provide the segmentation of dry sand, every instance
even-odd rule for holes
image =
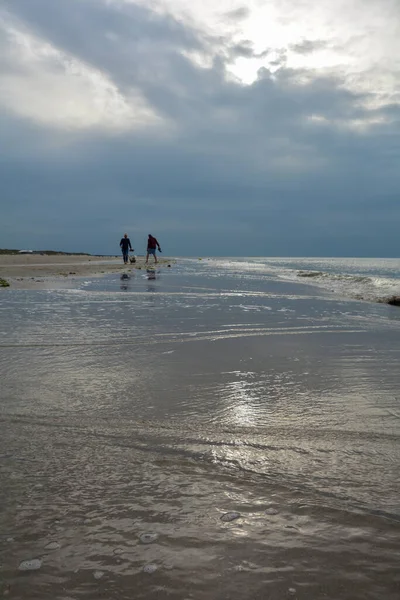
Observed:
[[[66,287],[73,287],[75,281],[79,278],[118,272],[137,267],[144,267],[145,257],[136,257],[137,263],[124,265],[121,257],[110,257],[75,255],[25,255],[0,255],[0,277],[6,280],[10,285],[9,289],[44,289]],[[169,261],[159,258],[159,266],[166,265]]]

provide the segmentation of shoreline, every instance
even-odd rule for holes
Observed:
[[[0,289],[20,289],[20,290],[69,288],[74,286],[75,282],[83,277],[96,277],[114,273],[119,273],[127,270],[146,268],[144,256],[136,257],[136,263],[125,265],[122,261],[122,256],[107,257],[103,256],[77,255],[23,255],[5,254],[0,256]],[[170,260],[158,257],[158,268],[172,264]],[[152,261],[147,267],[152,267],[155,263]]]

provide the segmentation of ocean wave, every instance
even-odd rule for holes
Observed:
[[[326,289],[355,299],[396,305],[400,305],[400,279],[384,277],[371,277],[359,274],[335,273],[320,271],[312,271],[300,270],[296,272],[296,277],[308,279],[312,279],[313,284]]]
[[[300,277],[307,277],[311,278],[312,277],[316,277],[323,276],[324,274],[323,272],[317,271],[299,271],[297,275]]]
[[[299,271],[297,274],[298,277],[303,277],[308,278],[318,277],[330,279],[335,280],[342,280],[354,282],[359,283],[367,283],[372,281],[371,277],[360,275],[342,274],[338,274],[320,271]]]
[[[315,258],[278,258],[264,257],[251,258],[210,258],[204,267],[211,267],[217,276],[219,269],[230,272],[234,276],[245,277],[251,279],[269,278],[290,281],[299,281],[342,296],[354,299],[396,305],[400,305],[400,259]]]

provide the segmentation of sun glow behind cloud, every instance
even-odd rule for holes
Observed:
[[[189,3],[185,0],[154,0],[150,6],[154,14],[168,15],[190,29],[203,41],[198,49],[180,48],[181,54],[198,66],[210,70],[216,60],[223,59],[225,77],[246,87],[257,80],[263,68],[273,74],[283,68],[293,70],[296,80],[307,82],[317,75],[338,76],[347,89],[368,94],[364,105],[373,110],[386,104],[400,101],[399,87],[400,77],[400,23],[397,0],[355,0],[350,4],[344,0],[320,0],[317,4],[312,0],[250,0],[244,7],[242,2],[233,0],[199,0]],[[6,53],[17,68],[14,72],[4,74],[0,86],[0,103],[9,110],[32,120],[64,128],[136,129],[152,125],[166,127],[167,123],[133,81],[122,89],[100,68],[96,68],[28,30],[4,11],[0,28]],[[149,7],[149,0],[103,0],[112,9],[119,11],[126,5]],[[111,30],[107,35],[108,42],[118,42],[118,36]],[[374,123],[377,119],[371,118],[364,123]]]
[[[152,7],[157,11],[171,14],[185,23],[198,28],[210,37],[210,43],[216,51],[222,51],[227,39],[239,44],[245,41],[253,51],[245,56],[232,57],[228,64],[228,71],[244,84],[249,85],[255,81],[260,68],[265,67],[273,71],[283,65],[291,69],[305,69],[338,74],[344,77],[350,89],[371,90],[375,92],[377,104],[400,99],[398,93],[400,74],[400,21],[398,0],[354,0],[350,3],[346,0],[268,0],[250,0],[246,2],[227,0],[196,0],[190,3],[185,0],[154,0]],[[209,65],[210,55],[202,57],[198,55],[193,58],[197,64]],[[148,0],[122,0],[122,2],[148,5]],[[108,0],[112,3],[120,0]]]

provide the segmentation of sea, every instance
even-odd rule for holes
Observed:
[[[399,600],[400,590],[400,308],[383,303],[389,296],[400,295],[400,259],[286,258],[195,258],[179,258],[154,269],[127,269],[125,273],[75,280],[73,287],[60,289],[52,282],[42,290],[2,290],[0,298],[0,597],[29,600],[167,599],[176,600],[323,600]]]

